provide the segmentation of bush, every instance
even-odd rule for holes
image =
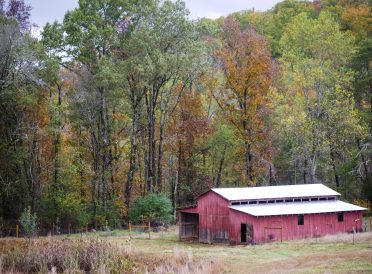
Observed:
[[[152,193],[146,196],[138,198],[130,208],[129,211],[129,220],[132,222],[162,222],[168,224],[173,221],[172,209],[172,205],[170,199],[163,194]]]
[[[31,212],[31,208],[29,207],[26,209],[25,209],[21,216],[19,220],[23,234],[27,237],[30,238],[36,235],[37,233],[37,218],[36,213],[32,214]]]

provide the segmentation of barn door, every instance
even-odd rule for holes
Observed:
[[[253,225],[251,224],[247,224],[247,234],[246,232],[247,238],[247,243],[252,244],[253,242]]]
[[[247,234],[246,236],[247,229],[247,225],[245,224],[241,224],[241,243],[246,243],[247,241]]]
[[[241,224],[241,243],[245,243],[252,244],[253,242],[253,225],[251,224]]]

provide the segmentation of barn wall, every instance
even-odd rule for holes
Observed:
[[[228,202],[224,198],[211,191],[201,196],[198,200],[199,222],[199,241],[204,243],[221,242],[229,242],[229,213]]]
[[[354,226],[357,231],[362,231],[362,212],[344,212],[344,222],[338,222],[337,213],[315,214],[309,214],[304,216],[304,225],[297,225],[298,218],[297,215],[281,216],[257,217],[231,209],[229,217],[231,226],[230,229],[230,239],[232,243],[241,243],[240,238],[240,225],[243,223],[248,223],[253,224],[254,236],[254,243],[262,243],[271,240],[281,240],[281,230],[273,229],[266,229],[266,236],[264,227],[276,228],[283,227],[282,232],[283,241],[288,240],[323,236],[329,234],[334,234],[348,232],[352,232]],[[357,222],[354,220],[360,220]]]

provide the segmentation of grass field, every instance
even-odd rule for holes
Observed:
[[[354,245],[352,235],[344,234],[316,239],[310,239],[253,246],[242,246],[210,245],[184,241],[179,242],[176,227],[166,232],[151,233],[152,239],[147,239],[148,234],[139,232],[132,234],[132,238],[128,237],[128,232],[122,230],[118,231],[90,233],[86,235],[73,235],[66,237],[59,236],[50,238],[38,238],[36,242],[43,242],[58,240],[81,241],[81,240],[98,239],[119,252],[123,252],[124,256],[130,259],[132,268],[127,268],[127,273],[214,273],[372,273],[372,233],[362,233],[356,235]],[[25,248],[25,240],[17,239],[0,239],[0,251],[4,254],[14,246]]]

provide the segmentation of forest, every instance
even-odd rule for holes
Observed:
[[[42,27],[39,37],[32,34],[31,7],[25,0],[0,0],[0,224],[15,225],[26,208],[37,215],[40,229],[49,229],[53,226],[80,228],[122,227],[128,223],[128,210],[137,198],[152,193],[161,193],[170,199],[175,214],[177,208],[193,204],[198,196],[212,187],[250,186],[323,183],[340,192],[344,199],[367,207],[372,203],[372,37],[371,1],[367,0],[351,0],[283,1],[266,11],[244,10],[215,20],[204,18],[192,20],[183,0],[80,0],[77,8],[66,13],[62,22],[51,22]]]

